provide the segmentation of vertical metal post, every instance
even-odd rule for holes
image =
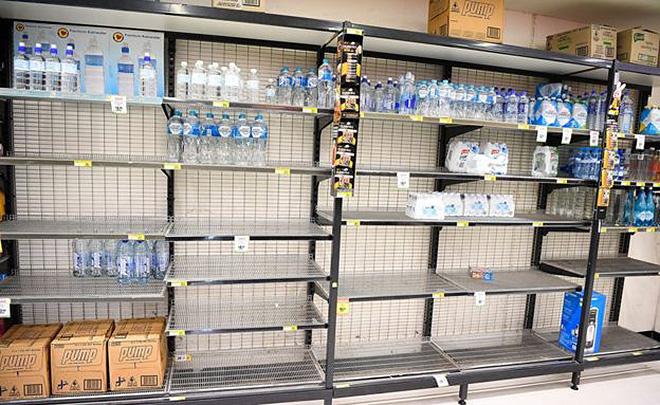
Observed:
[[[467,398],[468,394],[468,386],[467,384],[463,384],[459,386],[459,399],[458,404],[461,405],[465,405],[466,403]]]
[[[618,322],[620,314],[625,280],[625,277],[615,277],[611,301],[609,321],[612,322]],[[629,250],[631,234],[627,233],[620,234],[619,247],[619,253],[627,255]]]
[[[544,234],[543,229],[538,227],[534,229],[532,245],[532,249],[531,266],[537,266],[540,264]],[[533,327],[535,314],[536,294],[527,294],[524,319],[524,329],[532,329]],[[547,201],[550,188],[543,184],[539,184],[537,196],[537,209],[544,210],[547,206]]]
[[[330,274],[330,292],[328,302],[328,323],[326,353],[326,376],[325,385],[327,389],[333,389],[335,349],[336,339],[337,316],[338,280],[339,274],[340,254],[341,240],[342,214],[343,198],[334,198],[332,236],[332,240]]]
[[[167,62],[165,66],[165,96],[173,97],[175,94],[175,76],[176,62],[175,58],[176,50],[176,41],[171,32],[165,32],[165,47]],[[167,216],[169,221],[175,217],[175,170],[162,170],[166,177],[167,185]],[[175,288],[167,287],[167,294],[168,314],[172,311],[175,297]],[[162,108],[168,120],[174,114],[173,106],[163,104]],[[174,242],[170,242],[168,247],[171,260],[173,261],[175,253]],[[168,350],[171,352],[175,350],[175,338],[168,339]]]

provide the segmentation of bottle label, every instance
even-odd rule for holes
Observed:
[[[205,129],[205,135],[207,136],[218,137],[219,135],[218,127],[214,125],[210,125],[212,126],[207,126]]]
[[[192,80],[192,84],[196,84],[201,85],[206,84],[206,76],[204,73],[200,72],[193,72],[191,80]]]
[[[426,98],[428,95],[428,90],[424,88],[420,88],[418,91],[418,96],[421,98]]]
[[[190,82],[190,75],[185,73],[178,73],[176,79],[178,84],[189,84]]]
[[[222,78],[221,76],[216,74],[211,74],[213,75],[208,75],[208,86],[216,87],[220,87],[221,85]]]
[[[21,58],[17,58],[15,59],[14,60],[14,70],[22,71],[26,71],[29,70],[29,61],[25,59]]]
[[[246,87],[251,90],[258,90],[259,88],[259,84],[258,80],[248,80],[246,83]]]
[[[232,133],[231,127],[227,126],[220,126],[219,129],[219,135],[224,138],[228,138],[231,137]]]
[[[150,80],[155,79],[155,71],[154,69],[150,69],[142,68],[144,69],[140,69],[140,79],[143,80]]]
[[[85,64],[88,66],[103,67],[103,55],[85,55]]]
[[[280,76],[278,79],[278,84],[277,82],[278,87],[286,87],[290,85],[290,79],[284,76]]]
[[[168,125],[168,130],[169,134],[176,135],[182,135],[183,133],[183,126],[181,123],[177,122],[173,122]]]
[[[276,94],[275,89],[273,88],[267,88],[266,91],[266,97],[269,98],[274,98]]]
[[[46,70],[47,72],[60,73],[61,71],[61,65],[59,62],[55,61],[47,61],[46,64]]]
[[[118,73],[134,74],[134,64],[118,63],[117,68],[118,66]]]
[[[33,71],[44,71],[45,69],[45,65],[44,61],[40,60],[30,60],[29,63],[29,69]]]
[[[257,139],[261,138],[264,134],[265,132],[262,127],[261,129],[259,126],[254,126],[256,127],[252,127],[251,133],[251,137]]]
[[[76,63],[64,62],[61,65],[62,73],[65,74],[77,74],[78,72],[78,67]]]
[[[238,130],[240,137],[245,138],[249,138],[250,136],[251,130],[249,126],[240,126],[238,129]]]
[[[306,81],[306,86],[309,88],[316,88],[318,85],[318,81],[316,77],[312,77],[314,78],[308,78]]]

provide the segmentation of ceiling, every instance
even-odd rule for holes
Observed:
[[[660,0],[526,0],[505,0],[505,5],[507,9],[554,17],[581,22],[601,23],[615,26],[620,29],[625,29],[635,26],[640,26],[660,32]]]

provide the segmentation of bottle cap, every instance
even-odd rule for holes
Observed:
[[[251,68],[250,71],[252,74],[256,74],[257,73],[257,69],[253,68]]]
[[[206,115],[207,118],[213,118],[214,116],[215,115],[211,112],[208,112]]]
[[[151,60],[151,58],[149,52],[145,52],[144,57],[144,62],[150,62]]]
[[[127,54],[129,53],[129,49],[128,46],[123,46],[121,49],[121,53],[123,54]]]
[[[182,61],[180,65],[185,68],[186,66],[187,68],[188,64],[186,61]]]
[[[197,116],[198,114],[197,110],[190,110],[188,113],[188,114],[193,116]]]
[[[322,64],[329,64],[329,60],[327,58],[323,58]]]

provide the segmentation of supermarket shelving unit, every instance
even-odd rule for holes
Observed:
[[[5,154],[0,159],[8,192],[7,212],[13,216],[0,225],[9,267],[15,276],[0,286],[0,296],[12,298],[12,313],[20,320],[22,303],[63,301],[161,301],[168,297],[168,330],[174,349],[163,391],[53,399],[64,403],[81,402],[145,403],[179,400],[195,403],[265,403],[312,400],[331,403],[333,398],[445,386],[459,386],[460,403],[466,403],[468,384],[557,373],[573,373],[574,388],[579,382],[579,372],[589,367],[660,359],[657,341],[613,325],[605,329],[602,354],[583,357],[586,316],[582,319],[580,345],[575,356],[555,344],[562,293],[582,289],[589,298],[596,282],[614,276],[611,322],[617,322],[624,277],[657,273],[655,266],[626,259],[597,259],[602,229],[619,242],[617,228],[603,226],[598,209],[587,219],[563,218],[545,214],[552,189],[571,187],[593,188],[597,182],[568,178],[534,178],[524,164],[513,164],[508,175],[484,176],[451,173],[442,168],[448,142],[454,137],[471,136],[509,142],[523,149],[534,146],[535,126],[406,115],[362,113],[356,197],[345,200],[328,197],[330,165],[323,160],[332,112],[272,105],[160,99],[128,99],[130,108],[162,109],[167,117],[172,108],[263,111],[312,121],[313,141],[304,162],[286,155],[263,166],[172,164],[156,153],[17,153],[12,144],[13,101],[108,105],[108,98],[11,91],[8,69],[4,74],[0,98],[5,100],[2,132]],[[346,27],[364,30],[365,70],[382,78],[407,70],[421,69],[420,76],[531,88],[540,78],[611,87],[617,70],[643,103],[660,76],[660,70],[511,46],[431,36],[427,34],[346,23],[135,0],[100,1],[44,0],[40,1],[0,1],[0,15],[4,18],[122,26],[166,31],[167,93],[174,94],[174,73],[180,45],[200,47],[188,56],[230,52],[213,45],[244,46],[259,54],[264,48],[292,50],[294,63],[305,63],[309,53],[316,63],[333,51],[332,39]],[[16,209],[15,169],[82,166],[74,170],[161,170],[165,175],[166,212],[160,217],[64,217],[40,215],[37,221]],[[116,238],[142,237],[173,242],[173,262],[164,282],[152,282],[145,288],[120,288],[105,281],[79,280],[73,284],[47,273],[23,275],[17,255],[21,239]],[[230,219],[209,207],[207,215],[186,216],[188,183],[198,188],[196,196],[217,197],[198,187],[212,188],[212,181],[229,181],[232,198],[245,190],[234,189],[236,178],[223,176],[269,176],[264,188],[291,184],[280,193],[298,192],[310,201],[292,218],[263,221]],[[409,173],[412,191],[461,190],[492,192],[498,189],[521,196],[515,218],[453,218],[442,221],[416,221],[402,214],[406,191],[392,191],[398,173]],[[465,263],[450,253],[470,245],[478,259],[499,269],[493,283],[471,280],[465,274]],[[250,244],[267,246],[256,255],[232,255],[230,243],[238,236],[249,236]],[[590,259],[568,260],[554,254],[558,245],[575,242],[577,250],[587,244]],[[630,232],[647,230],[623,228],[618,252],[626,254]],[[508,261],[485,243],[519,251]],[[560,145],[561,131],[549,127],[547,145]],[[574,130],[571,142],[582,144],[591,137],[588,131]],[[3,44],[2,57],[11,62],[11,44]],[[286,127],[301,137],[308,126]],[[3,20],[4,31],[11,38],[11,21]],[[409,152],[398,156],[390,152],[409,146]],[[475,308],[475,301],[486,297],[489,304]],[[266,63],[262,57],[245,63]],[[265,184],[255,180],[245,188]],[[311,181],[298,184],[298,175]],[[45,289],[42,277],[51,277]]]

